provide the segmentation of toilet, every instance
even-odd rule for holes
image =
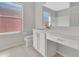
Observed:
[[[31,35],[27,35],[29,36],[24,37],[25,44],[27,48],[30,47],[34,46],[33,45],[33,36]]]

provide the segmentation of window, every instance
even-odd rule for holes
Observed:
[[[22,6],[14,3],[6,2],[1,2],[0,5],[0,33],[13,32],[21,32],[22,24],[22,9],[21,11],[22,7]]]

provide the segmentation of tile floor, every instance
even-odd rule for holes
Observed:
[[[41,55],[32,47],[26,48],[25,45],[20,45],[22,46],[13,47],[15,48],[10,48],[6,50],[2,51],[0,51],[0,57],[42,57],[42,55]],[[60,57],[59,55],[55,55],[56,58],[57,56]]]
[[[2,51],[0,51],[0,57],[43,57],[36,51],[34,51],[36,50],[31,47],[27,48],[26,49],[25,45],[20,45],[22,46],[13,47],[15,48],[10,48],[6,50]]]

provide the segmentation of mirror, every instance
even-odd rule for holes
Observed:
[[[43,25],[47,27],[55,26],[59,26],[70,27],[75,27],[79,26],[79,2],[47,2],[46,3],[45,2],[43,6],[43,10],[42,14],[43,12],[42,17],[43,15],[42,21]]]
[[[51,22],[52,18],[51,20],[51,15],[47,10],[43,10],[43,14],[42,12],[43,17],[42,20],[43,18],[42,22],[43,20],[43,25],[47,28],[49,28],[51,26]]]

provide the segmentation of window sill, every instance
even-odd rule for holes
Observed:
[[[5,35],[14,34],[18,34],[22,32],[19,31],[17,32],[10,32],[0,33],[0,35]]]

